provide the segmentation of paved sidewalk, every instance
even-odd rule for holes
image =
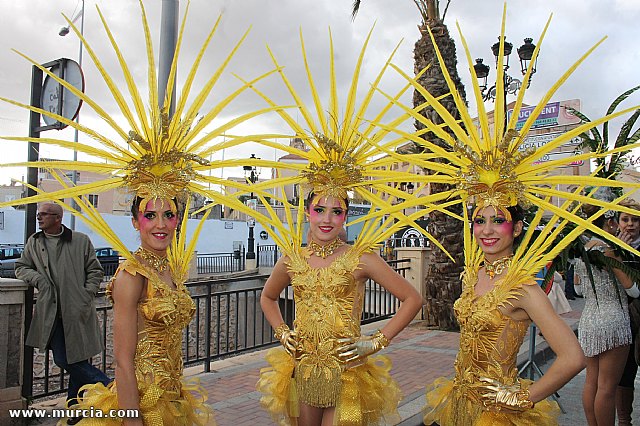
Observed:
[[[455,332],[446,332],[429,329],[421,322],[414,322],[394,339],[391,345],[382,352],[390,357],[393,363],[392,376],[398,381],[404,396],[399,409],[400,414],[403,420],[401,425],[418,425],[422,423],[420,412],[424,402],[424,390],[426,384],[441,376],[453,375],[453,365],[459,346],[459,334]],[[202,366],[190,368],[185,371],[186,375],[193,374],[200,379],[202,385],[207,391],[219,426],[268,425],[273,424],[269,416],[259,405],[259,395],[255,388],[260,369],[267,365],[264,359],[265,350],[218,361],[211,363],[211,373],[202,373]],[[574,311],[563,315],[564,320],[575,330],[584,303],[582,298],[570,302]],[[544,357],[548,355],[548,346],[540,336],[536,336],[536,354],[538,363],[544,363]],[[520,366],[528,360],[529,337],[527,336],[519,353],[518,360]],[[60,400],[37,404],[41,407],[54,408],[60,404]],[[366,326],[365,331],[380,327],[379,323]],[[56,423],[51,420],[42,424],[51,425]]]

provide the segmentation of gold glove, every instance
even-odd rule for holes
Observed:
[[[355,339],[347,338],[337,339],[337,342],[341,344],[340,346],[336,348],[336,354],[342,362],[347,363],[364,358],[375,353],[389,345],[389,341],[385,335],[378,329],[373,335],[369,336],[365,335]]]
[[[487,392],[481,395],[483,405],[488,408],[493,408],[498,411],[505,409],[516,411],[522,411],[533,408],[534,404],[530,399],[530,394],[528,389],[523,389],[519,382],[509,385],[502,384],[495,380],[490,378],[483,377],[479,380],[485,384],[480,387],[481,390],[486,390]]]
[[[279,340],[287,353],[292,356],[295,356],[297,345],[296,335],[295,331],[291,331],[286,323],[283,323],[274,329],[274,337]]]

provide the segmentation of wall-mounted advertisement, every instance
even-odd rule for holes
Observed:
[[[572,125],[580,123],[580,119],[571,113],[569,110],[570,107],[580,112],[581,105],[579,99],[574,99],[548,103],[544,107],[531,128],[532,129],[559,126]],[[517,130],[521,129],[526,121],[537,106],[527,106],[521,108],[516,125]],[[513,110],[508,110],[508,117],[510,120]]]

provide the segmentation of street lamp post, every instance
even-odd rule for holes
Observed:
[[[413,183],[411,182],[401,182],[400,185],[400,190],[409,194],[410,195],[412,195],[415,187]],[[407,201],[403,198],[398,201],[402,202]],[[407,210],[403,208],[403,215],[406,215],[405,210]]]
[[[509,57],[512,52],[513,44],[505,40],[503,51],[504,56],[503,65],[503,79],[504,89],[503,91],[505,112],[504,117],[505,123],[505,129],[508,121],[506,111],[507,103],[507,94],[516,94],[522,85],[522,81],[507,74],[509,67]],[[477,77],[480,82],[480,86],[484,101],[491,100],[495,101],[497,95],[497,82],[487,89],[487,80],[490,68],[488,65],[484,64],[482,58],[477,58],[474,67]],[[524,39],[524,44],[517,49],[517,51],[520,61],[522,75],[526,74],[535,49],[532,38],[528,37]],[[497,37],[499,41],[492,45],[491,49],[496,61],[496,67],[498,67],[500,50],[500,37]],[[531,74],[536,73],[536,64],[534,63]]]
[[[83,38],[84,36],[84,18],[85,2],[82,0],[82,8],[71,21],[74,22],[79,18],[81,19],[80,28],[80,33]],[[82,71],[83,46],[83,42],[80,38],[79,43],[78,65]],[[59,36],[65,37],[69,32],[69,27],[68,25],[61,28],[59,32]],[[72,174],[72,182],[75,187],[78,179],[78,172],[74,170]],[[70,222],[70,229],[75,230],[75,215],[71,215]],[[79,134],[78,129],[74,128],[74,143],[78,143]],[[77,162],[77,151],[74,147],[73,154],[73,161]],[[72,199],[72,207],[77,210],[78,206],[74,199]],[[79,110],[75,119],[78,124],[79,122]]]
[[[255,244],[254,233],[255,221],[253,218],[249,218],[247,223],[248,223],[249,232],[248,237],[248,246],[246,254],[247,268],[251,267],[255,267],[256,261]],[[251,184],[255,184],[259,178],[260,170],[254,165],[243,166],[245,177]],[[250,194],[251,206],[255,209],[254,200],[254,194],[252,190]],[[255,154],[251,154],[250,159],[258,159]]]

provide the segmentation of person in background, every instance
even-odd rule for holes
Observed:
[[[636,360],[634,347],[637,343],[637,335],[640,330],[640,318],[633,314],[640,312],[640,299],[628,296],[628,300],[630,316],[630,325],[632,333],[632,343],[621,379],[616,390],[616,409],[618,420],[618,425],[623,426],[631,425],[634,395],[634,383],[638,368]],[[637,249],[640,247],[640,203],[631,199],[626,199],[620,203],[622,206],[631,208],[639,211],[638,215],[634,215],[622,212],[619,215],[618,225],[619,229],[618,238]],[[636,269],[640,269],[640,259],[636,256],[630,253],[626,253],[624,260],[627,265]]]
[[[93,246],[87,235],[71,230],[62,224],[63,208],[56,204],[48,202],[39,205],[36,217],[40,231],[30,237],[20,258],[15,262],[16,277],[39,290],[34,312],[25,344],[43,350],[52,349],[55,364],[69,373],[67,400],[69,406],[76,404],[79,389],[86,384],[99,383],[106,385],[111,381],[102,371],[92,365],[88,360],[102,351],[103,347],[96,310],[95,299],[104,275]],[[79,419],[68,419],[68,424],[76,424]]]
[[[584,409],[587,421],[590,426],[614,425],[616,408],[616,391],[622,375],[632,339],[626,294],[638,296],[638,288],[622,270],[604,265],[591,265],[591,271],[582,259],[578,257],[575,264],[575,273],[576,291],[581,286],[585,302],[578,328],[578,339],[587,358],[586,377],[582,396]],[[593,223],[606,232],[615,235],[618,229],[614,211],[609,210],[596,217],[596,213],[600,212],[600,207],[592,205],[583,205],[583,212],[589,217],[595,217]],[[598,236],[594,236],[584,245],[587,252],[598,251],[607,257],[622,261],[615,249]],[[597,197],[606,201],[615,198],[603,187],[602,194]],[[593,283],[589,277],[593,275]]]
[[[565,295],[564,291],[565,285],[565,281],[562,276],[560,272],[555,271],[551,285],[551,288],[547,294],[555,312],[560,315],[573,311]]]
[[[574,267],[575,259],[572,258],[567,260],[567,270],[565,274],[565,280],[564,287],[565,297],[569,300],[575,300],[576,297],[583,297],[577,295],[575,291],[574,284]]]
[[[385,242],[384,249],[384,257],[386,261],[394,260],[394,250],[391,239],[389,239]]]

